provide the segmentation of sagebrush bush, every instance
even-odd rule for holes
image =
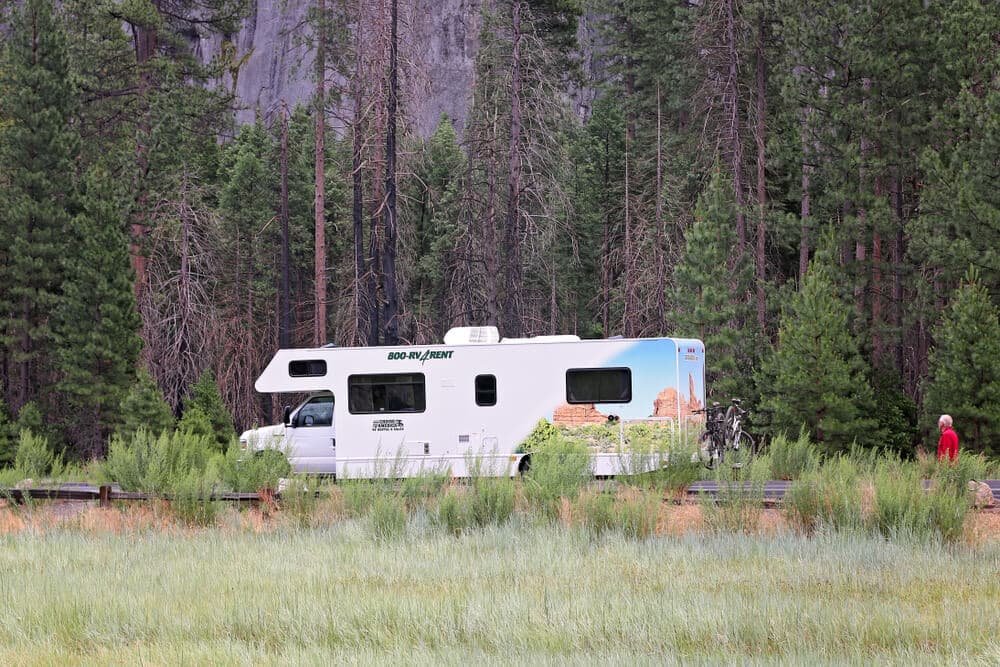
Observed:
[[[373,533],[376,538],[382,540],[391,539],[402,535],[406,528],[407,514],[404,500],[398,495],[394,493],[379,493],[375,497],[371,507],[369,518]]]
[[[514,511],[516,490],[513,480],[502,477],[500,478],[480,478],[473,481],[472,486],[472,497],[470,510],[472,522],[477,526],[494,525],[501,525],[509,521]]]
[[[318,505],[324,493],[318,478],[314,476],[296,475],[287,479],[280,491],[280,499],[279,506],[282,512],[293,520],[296,525],[302,528],[312,527]]]
[[[715,472],[717,490],[714,496],[702,494],[701,504],[706,526],[713,532],[727,532],[753,534],[757,529],[763,508],[765,482],[769,479],[768,472],[760,465],[747,468],[733,468],[723,464]]]
[[[422,471],[418,476],[405,478],[402,482],[400,493],[411,511],[434,502],[441,494],[445,486],[451,482],[451,474],[446,471]]]
[[[555,517],[559,500],[563,497],[573,501],[578,495],[581,489],[591,478],[589,450],[583,445],[558,435],[548,441],[546,445],[531,454],[530,467],[524,478],[524,489],[526,498],[531,505],[540,509],[550,517]]]
[[[919,466],[902,462],[896,457],[886,454],[878,464],[871,480],[874,498],[872,511],[868,521],[871,531],[886,537],[902,536],[920,539],[943,539],[952,542],[960,537],[970,505],[968,492],[964,485],[958,488],[956,479],[940,478],[930,480],[929,488],[924,489],[924,479]]]
[[[226,487],[236,492],[256,492],[266,489],[276,489],[280,479],[288,477],[291,473],[291,466],[284,451],[273,449],[266,449],[254,452],[242,449],[237,442],[233,442],[227,451],[220,470],[221,480]]]
[[[790,522],[810,534],[819,528],[825,527],[835,530],[854,530],[862,527],[862,504],[859,472],[856,463],[849,456],[836,456],[817,469],[808,471],[792,483],[784,498],[784,511]]]
[[[31,478],[41,478],[50,473],[57,459],[49,447],[48,439],[43,436],[37,435],[30,429],[25,429],[20,432],[17,449],[15,455],[15,468],[21,476]]]
[[[465,490],[452,487],[448,489],[439,501],[436,512],[434,516],[435,522],[449,533],[456,536],[467,530],[471,523],[470,518],[471,514],[467,497]]]
[[[109,480],[117,482],[123,489],[153,493],[169,493],[177,483],[189,484],[188,475],[192,470],[203,474],[214,453],[214,448],[209,437],[178,431],[171,433],[164,432],[156,437],[141,427],[130,437],[116,436],[112,438],[104,467],[105,474]]]
[[[803,426],[796,440],[790,440],[785,433],[779,434],[772,439],[768,449],[771,466],[770,474],[774,479],[787,480],[796,479],[805,472],[815,469],[819,462],[820,456],[819,451],[811,441],[808,433]]]
[[[207,526],[214,524],[222,503],[212,500],[215,481],[214,476],[203,471],[192,469],[185,474],[179,473],[171,479],[169,493],[171,510],[176,517],[188,525]]]

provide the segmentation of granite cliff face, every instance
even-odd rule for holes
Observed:
[[[401,84],[409,94],[401,101],[415,132],[426,137],[432,133],[442,113],[447,113],[459,126],[463,125],[471,100],[474,64],[478,43],[481,0],[416,0],[412,5],[401,3],[400,39]],[[305,20],[311,0],[255,0],[232,41],[236,49],[235,60],[246,58],[240,67],[235,87],[238,100],[237,120],[241,123],[252,122],[257,114],[269,115],[284,99],[290,106],[309,101],[314,89],[312,79],[313,53],[302,43],[308,35]],[[192,49],[205,62],[219,55],[223,47],[223,36],[206,33],[192,36]],[[349,114],[349,109],[340,114],[335,108],[330,118],[334,128],[341,124],[336,119]],[[232,87],[231,77],[220,84]]]

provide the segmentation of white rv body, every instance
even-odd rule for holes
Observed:
[[[704,406],[704,346],[701,340],[676,338],[583,340],[565,335],[493,342],[394,347],[280,349],[254,385],[259,392],[314,394],[291,415],[290,423],[244,432],[240,441],[255,449],[283,447],[296,471],[334,474],[339,478],[403,477],[436,471],[467,477],[470,463],[478,467],[478,474],[516,475],[526,456],[517,449],[541,418],[560,425],[565,419],[594,423],[617,417],[625,421],[655,418],[684,427],[693,410]],[[601,477],[635,470],[627,452],[593,454],[592,471]],[[452,331],[445,340],[464,339]]]

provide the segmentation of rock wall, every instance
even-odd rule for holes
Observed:
[[[412,4],[404,0],[400,5],[400,54],[401,108],[417,134],[426,137],[433,132],[442,113],[447,113],[459,127],[463,125],[470,105],[478,40],[481,0],[413,0]],[[253,0],[249,14],[232,40],[236,48],[236,59],[247,58],[239,69],[235,89],[238,100],[236,118],[239,123],[251,123],[257,115],[268,116],[284,101],[291,106],[308,103],[313,93],[313,52],[306,45],[308,34],[306,15],[312,0]],[[222,36],[205,32],[192,38],[192,48],[204,63],[221,54],[223,41]],[[340,129],[351,110],[333,108],[330,115],[333,128]],[[219,84],[231,89],[234,82],[228,77]]]

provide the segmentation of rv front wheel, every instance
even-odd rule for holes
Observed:
[[[518,474],[523,477],[530,469],[531,465],[530,455],[524,455],[521,459],[518,464]]]

